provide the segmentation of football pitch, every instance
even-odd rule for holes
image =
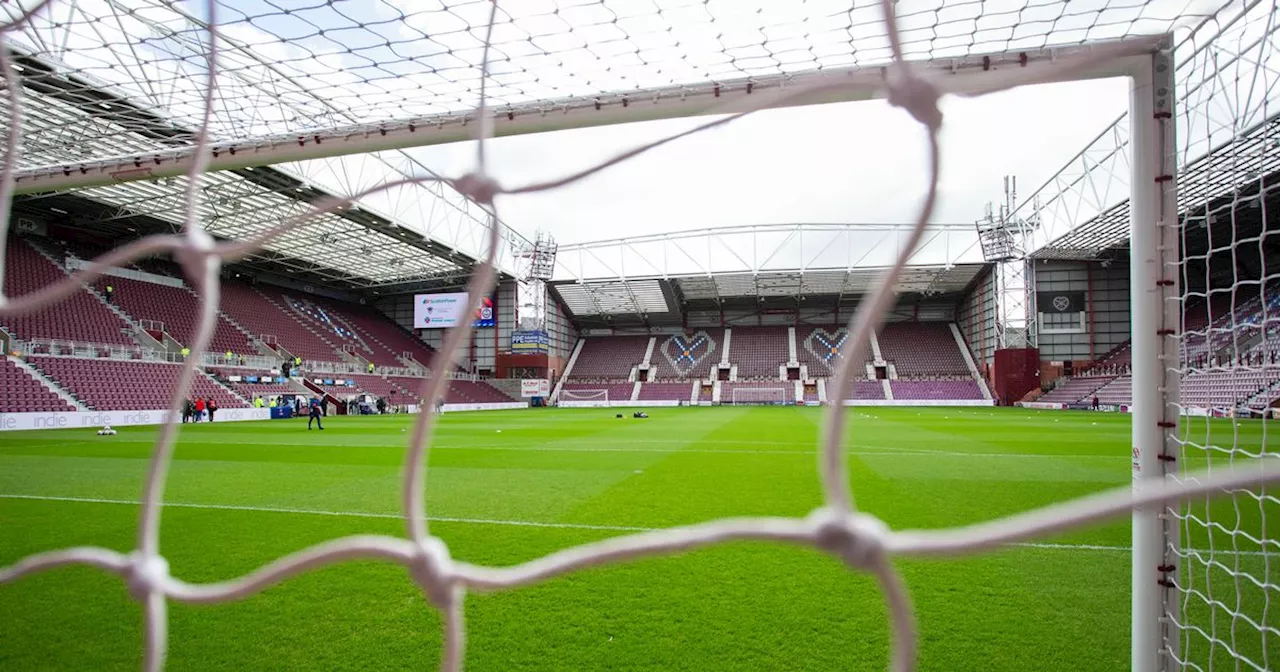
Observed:
[[[455,559],[486,565],[514,565],[576,544],[650,529],[740,515],[805,516],[821,504],[815,452],[822,409],[786,407],[650,408],[651,419],[632,419],[627,409],[562,409],[447,414],[430,451],[426,496],[432,532],[446,540]],[[812,549],[757,543],[735,543],[686,554],[588,570],[525,589],[466,597],[468,670],[880,670],[888,661],[888,624],[875,581]],[[328,417],[325,432],[306,430],[305,420],[187,426],[183,429],[165,494],[161,547],[174,575],[194,583],[234,578],[305,546],[351,534],[405,535],[400,513],[400,476],[411,417]],[[850,476],[857,505],[897,529],[945,527],[980,522],[1130,482],[1129,416],[1006,409],[897,408],[850,410]],[[1129,667],[1130,524],[1122,520],[969,558],[897,561],[916,605],[922,670],[1115,670]],[[440,658],[440,620],[401,566],[370,561],[347,563],[302,575],[238,603],[198,607],[170,604],[170,670],[434,670]],[[126,552],[134,547],[141,486],[156,429],[142,426],[105,438],[83,429],[0,434],[0,567],[31,553],[75,545],[97,545]],[[0,670],[135,670],[141,658],[141,612],[117,577],[89,568],[65,568],[0,586]],[[1237,610],[1259,615],[1270,588],[1241,585],[1241,571],[1262,578],[1277,556],[1242,547],[1238,529],[1276,533],[1276,511],[1246,496],[1208,507],[1224,532],[1183,542],[1218,549],[1223,568],[1198,571],[1194,579],[1230,608],[1188,605],[1218,637],[1251,654],[1264,648],[1257,630],[1223,616]],[[1263,443],[1264,424],[1223,420],[1186,427],[1197,440],[1257,450]],[[1280,651],[1276,637],[1265,648]]]

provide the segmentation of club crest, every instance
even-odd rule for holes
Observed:
[[[804,341],[804,346],[809,353],[833,371],[844,356],[844,346],[848,337],[847,329],[839,328],[833,334],[825,329],[814,329]]]
[[[680,377],[686,377],[700,364],[706,360],[715,350],[715,343],[707,332],[699,331],[690,335],[673,335],[669,337],[662,343],[661,352]]]

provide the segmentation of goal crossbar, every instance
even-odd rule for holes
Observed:
[[[665,119],[742,112],[772,96],[770,107],[791,107],[872,99],[884,96],[885,66],[861,66],[810,70],[584,96],[539,100],[491,108],[494,136],[505,136]],[[207,171],[242,169],[277,164],[472,140],[477,117],[474,109],[399,120],[342,126],[213,143],[208,150]],[[1148,55],[1158,48],[1163,37],[1138,37],[1046,49],[1002,52],[913,63],[952,93],[979,93],[992,89],[997,79],[1006,83],[1013,72],[1027,84],[1126,76],[1132,71],[1125,58]],[[191,146],[17,170],[14,174],[14,194],[26,194],[182,176],[195,164],[195,146]]]

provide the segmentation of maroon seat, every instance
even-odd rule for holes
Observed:
[[[100,289],[109,284],[114,288],[114,302],[134,319],[155,321],[163,323],[165,332],[184,345],[189,345],[193,342],[200,310],[198,297],[184,287],[175,287],[126,278],[112,277],[99,280],[96,284]],[[228,351],[238,354],[254,355],[258,354],[245,335],[220,316],[217,315],[208,351],[215,354],[221,354]]]
[[[730,361],[737,366],[737,375],[740,380],[778,380],[780,367],[788,362],[788,331],[786,327],[738,327],[734,326],[730,340]]]
[[[885,360],[894,364],[897,374],[900,378],[950,376],[967,377],[971,373],[948,322],[892,322],[884,325],[877,336],[881,353]]]
[[[940,401],[955,400],[976,400],[985,398],[977,381],[971,380],[897,380],[891,381],[890,386],[895,400],[936,400]]]
[[[38,356],[30,358],[30,363],[87,406],[95,410],[152,410],[168,408],[172,392],[176,387],[181,365],[167,363],[49,357]],[[245,408],[248,404],[201,372],[193,381],[191,396],[213,399],[223,408]]]
[[[663,401],[667,400],[688,401],[692,393],[691,382],[651,382],[642,384],[638,399],[648,401]]]
[[[570,380],[589,379],[626,380],[630,375],[632,368],[641,363],[649,340],[649,336],[605,336],[585,338],[580,352],[569,375]]]
[[[24,315],[0,317],[0,324],[21,339],[46,339],[128,346],[137,345],[128,334],[132,330],[128,324],[87,291],[81,289],[56,303]],[[9,296],[19,297],[53,285],[67,279],[68,273],[35,250],[25,239],[10,236],[6,250],[5,291]]]
[[[0,413],[75,411],[75,407],[70,404],[12,361],[6,357],[0,360]]]
[[[286,351],[305,360],[334,362],[342,361],[336,345],[313,332],[262,293],[250,286],[235,282],[223,282],[221,309],[247,330],[259,337],[266,335],[274,336]]]
[[[404,366],[397,355],[407,352],[419,363],[427,365],[435,351],[429,346],[411,333],[387,317],[367,307],[319,299],[314,302],[356,332],[369,348],[369,353],[360,353],[379,366]]]

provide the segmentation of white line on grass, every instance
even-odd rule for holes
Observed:
[[[386,519],[402,519],[403,515],[367,512],[337,511],[252,506],[171,502],[163,502],[164,507],[277,513],[343,517],[377,518]],[[528,521],[476,519],[430,516],[429,520],[435,522],[444,522],[551,528],[579,529],[613,531],[650,531],[655,528],[632,526],[618,526]],[[140,505],[140,501],[100,498],[68,497],[12,494],[0,494],[0,499],[7,499],[85,503],[132,505]]]
[[[796,455],[810,457],[814,454],[811,446],[801,449],[791,450],[680,448],[581,447],[573,447],[561,445],[550,445],[533,447],[497,444],[483,445],[433,445],[432,450],[445,450],[466,451],[470,450],[528,452],[566,452],[637,453],[672,454],[680,453]],[[957,457],[978,458],[1067,458],[1132,459],[1128,454],[1109,455],[996,453],[984,453],[922,449],[885,449],[881,450],[851,450],[846,453],[853,456]],[[686,443],[678,441],[667,442],[655,441],[636,441],[635,443],[657,444],[662,443]]]
[[[402,515],[366,512],[335,511],[235,505],[165,502],[162,506],[181,508],[326,516],[389,519],[401,519]],[[467,524],[630,532],[646,532],[661,529],[649,527],[507,520],[483,519],[430,516],[429,521]],[[1127,553],[1132,550],[1128,547],[1107,545],[1019,542],[1006,545],[1014,547],[1048,550],[1110,552]],[[139,501],[115,499],[9,494],[0,494],[0,499],[26,500],[100,504],[139,505]],[[1213,552],[1224,555],[1257,556],[1277,555],[1263,551],[1231,551],[1219,549]],[[1188,552],[1196,549],[1183,549]]]

